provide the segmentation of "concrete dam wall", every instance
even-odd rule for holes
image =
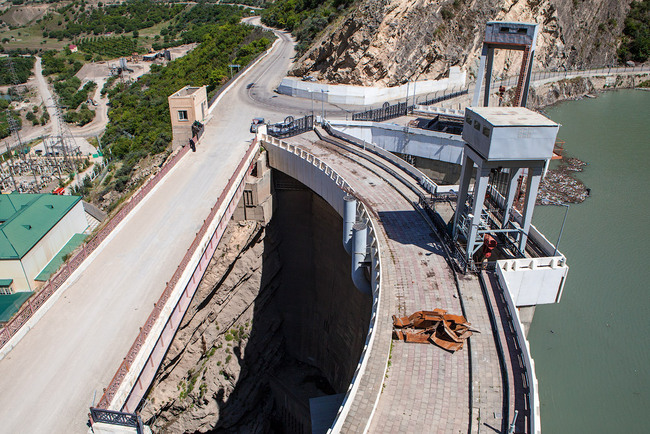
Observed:
[[[345,393],[357,366],[367,332],[371,309],[371,298],[356,289],[350,277],[351,259],[342,246],[342,218],[323,199],[295,180],[279,172],[273,172],[274,198],[274,215],[267,227],[255,222],[231,222],[188,311],[147,397],[141,413],[156,432],[311,432],[309,399]]]
[[[350,256],[345,252],[341,241],[342,219],[323,199],[304,187],[300,189],[276,190],[278,205],[275,216],[278,220],[281,239],[280,256],[289,260],[283,262],[283,283],[278,292],[278,298],[282,303],[283,324],[285,335],[292,344],[288,346],[288,351],[301,361],[319,366],[337,392],[346,391],[356,367],[366,335],[370,315],[371,299],[356,289],[350,278],[351,268]],[[288,178],[277,171],[279,177]]]

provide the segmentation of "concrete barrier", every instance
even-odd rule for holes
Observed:
[[[502,285],[506,288],[513,300],[515,306],[520,307],[531,306],[541,304],[550,304],[559,302],[564,288],[564,282],[568,273],[568,268],[563,257],[529,258],[498,260],[496,266],[496,272]]]
[[[457,67],[451,67],[448,78],[437,80],[424,80],[393,87],[374,87],[330,84],[307,81],[294,77],[285,77],[277,88],[278,93],[308,99],[312,98],[317,101],[323,101],[333,104],[356,105],[365,105],[380,104],[387,101],[410,98],[418,94],[422,95],[464,87],[466,80],[466,72]]]
[[[259,144],[252,142],[203,224],[189,249],[162,294],[123,362],[100,400],[98,407],[111,410],[132,412],[136,409],[149,387],[168,349],[212,256],[243,193],[246,175],[250,172]]]
[[[520,355],[525,368],[525,377],[528,388],[528,394],[530,413],[530,434],[541,434],[541,417],[538,382],[536,376],[534,360],[531,355],[529,345],[518,310],[515,305],[513,298],[508,290],[503,290],[504,297],[506,301],[507,308],[513,320],[514,331],[521,351]]]

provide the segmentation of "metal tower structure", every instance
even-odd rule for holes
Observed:
[[[466,243],[466,258],[470,264],[480,248],[490,243],[503,243],[519,255],[524,255],[538,189],[544,169],[551,158],[559,124],[541,115],[523,107],[476,107],[467,108],[463,136],[465,142],[464,155],[456,213],[454,219],[453,235],[456,240],[464,239]],[[528,169],[528,173],[523,214],[519,215],[512,207],[517,188],[518,175],[522,169]],[[473,193],[468,193],[474,165],[478,166]],[[507,178],[496,181],[494,173],[499,173],[508,168]],[[491,198],[486,207],[486,194]]]
[[[63,157],[63,161],[69,172],[73,172],[76,171],[76,165],[73,157],[80,155],[80,149],[71,133],[67,124],[64,119],[60,104],[57,96],[55,94],[53,97],[54,106],[56,111],[56,116],[59,128],[59,135],[50,137],[51,140],[49,144],[52,151],[60,151]],[[51,153],[56,156],[56,152]]]
[[[472,106],[476,107],[480,106],[480,92],[485,79],[485,86],[482,106],[489,107],[491,80],[495,49],[501,49],[523,51],[523,55],[513,106],[525,107],[527,100],[538,31],[538,24],[511,22],[494,22],[486,23],[486,29],[480,62],[479,71],[473,98]]]

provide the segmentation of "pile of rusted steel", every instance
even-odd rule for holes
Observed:
[[[471,336],[473,331],[478,331],[470,328],[471,325],[464,316],[449,314],[444,309],[435,309],[432,311],[418,311],[407,317],[398,318],[394,314],[393,319],[394,330],[393,335],[394,339],[415,343],[432,343],[448,351],[453,352],[462,349],[464,341]]]

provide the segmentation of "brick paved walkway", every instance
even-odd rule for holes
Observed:
[[[392,177],[376,167],[371,171],[331,150],[331,146],[320,142],[313,143],[304,136],[289,140],[308,150],[326,162],[345,178],[377,216],[382,246],[382,303],[378,338],[360,388],[360,398],[356,400],[343,428],[344,432],[364,432],[377,392],[382,387],[381,394],[369,427],[369,433],[459,433],[484,431],[491,427],[500,430],[503,401],[500,368],[483,294],[476,277],[461,276],[460,287],[468,319],[481,333],[470,338],[470,345],[453,355],[433,345],[411,344],[391,340],[393,314],[404,316],[419,310],[445,309],[454,314],[462,314],[461,304],[453,275],[430,228],[409,202],[417,199],[413,192],[407,191],[408,200],[382,178],[386,178],[399,185]],[[386,373],[386,350],[390,353],[389,367]],[[470,395],[473,402],[470,410]]]

